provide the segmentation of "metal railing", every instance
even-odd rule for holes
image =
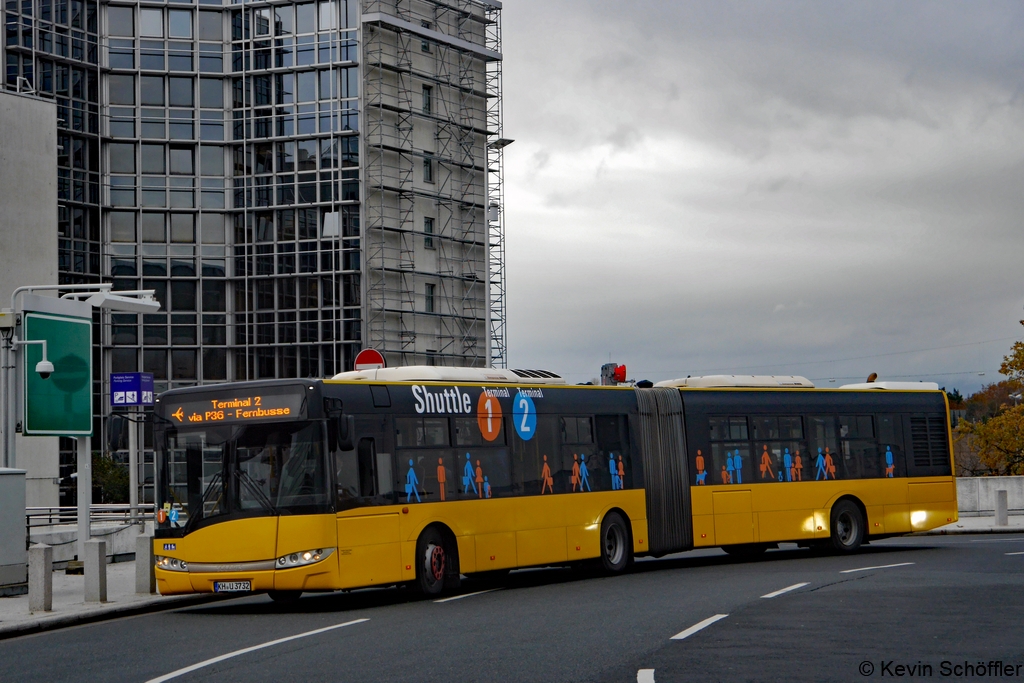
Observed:
[[[140,524],[154,519],[154,504],[138,504],[133,514],[130,504],[94,504],[90,506],[90,523],[120,523],[125,525]],[[77,506],[34,506],[26,508],[26,544],[30,545],[32,529],[61,525],[78,525]]]

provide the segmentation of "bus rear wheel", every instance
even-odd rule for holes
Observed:
[[[601,526],[601,560],[602,568],[608,573],[620,573],[626,569],[632,558],[629,528],[626,522],[618,512],[612,512],[605,516]]]
[[[865,521],[860,509],[851,500],[841,500],[832,509],[830,519],[830,541],[831,549],[840,553],[851,553],[857,550],[863,543],[865,532]]]
[[[431,526],[422,533],[417,543],[416,585],[420,592],[427,596],[438,595],[446,590],[456,590],[459,586],[457,551],[447,543],[438,529]]]

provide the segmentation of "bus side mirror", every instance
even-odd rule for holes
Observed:
[[[343,414],[338,417],[337,424],[337,445],[339,450],[348,451],[354,449],[355,421],[354,416]]]

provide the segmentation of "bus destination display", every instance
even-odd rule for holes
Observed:
[[[170,404],[167,408],[170,417],[175,424],[224,424],[263,420],[292,420],[304,418],[303,404],[305,397],[301,394],[275,394],[226,397],[213,398],[201,401],[190,401]]]

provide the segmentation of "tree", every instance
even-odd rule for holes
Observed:
[[[1024,473],[1024,405],[1020,404],[1019,396],[1024,384],[1024,342],[1018,341],[1013,344],[1008,355],[1004,356],[999,372],[1009,379],[985,387],[965,401],[966,417],[956,428],[956,455],[958,474],[964,475],[991,474],[1015,475]]]
[[[951,409],[959,409],[963,408],[964,398],[955,387],[952,391],[946,391],[949,404]],[[944,386],[942,391],[945,391]]]
[[[1024,405],[1018,405],[1004,409],[1000,414],[985,421],[973,422],[965,420],[958,425],[958,441],[965,440],[970,449],[977,454],[981,464],[994,474],[1009,475],[1017,475],[1024,474]]]
[[[1004,357],[1003,362],[1000,368],[1000,373],[1008,377],[1019,384],[1024,382],[1024,341],[1017,341],[1012,345],[1010,354]],[[1021,320],[1019,324],[1024,325],[1024,320]]]

